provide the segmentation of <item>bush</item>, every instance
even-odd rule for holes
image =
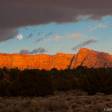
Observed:
[[[90,94],[94,94],[97,92],[102,92],[106,94],[108,94],[112,93],[112,68],[101,68],[97,69],[91,68],[89,69],[85,67],[78,67],[77,69],[71,70],[61,70],[59,71],[55,69],[53,69],[50,71],[41,70],[35,69],[29,70],[27,69],[22,71],[17,69],[18,68],[12,69],[8,69],[6,68],[0,69],[0,96],[43,96],[47,95],[52,94],[56,91],[63,91],[75,89],[80,89],[86,91]]]

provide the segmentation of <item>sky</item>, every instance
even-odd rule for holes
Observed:
[[[81,2],[80,0],[68,0],[59,0],[55,3],[50,0],[46,0],[48,1],[46,2],[43,0],[22,0],[11,0],[10,4],[7,0],[1,0],[0,7],[0,52],[3,53],[32,53],[30,54],[41,53],[54,54],[58,52],[73,53],[77,52],[80,48],[84,47],[93,49],[99,51],[107,52],[112,53],[112,13],[111,1],[109,0],[97,0],[91,1],[85,0],[85,2]]]

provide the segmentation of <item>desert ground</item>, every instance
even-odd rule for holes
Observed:
[[[95,95],[90,96],[86,93],[78,90],[76,91],[72,90],[74,91],[60,92],[55,93],[55,95],[44,97],[0,97],[0,112],[112,112],[112,95],[105,95],[101,93],[98,93]]]

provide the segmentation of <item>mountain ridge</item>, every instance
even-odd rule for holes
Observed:
[[[71,69],[75,68],[79,66],[85,66],[89,68],[93,68],[108,67],[112,67],[112,55],[108,53],[96,51],[91,49],[85,48],[81,48],[78,53],[74,54],[64,53],[56,53],[55,55],[41,54],[37,54],[33,55],[29,54],[6,54],[4,53],[0,54],[0,68],[6,67],[9,68],[27,69],[41,69],[50,70],[54,68],[58,69],[59,70],[67,69]]]

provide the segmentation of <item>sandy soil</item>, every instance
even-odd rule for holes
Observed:
[[[59,92],[52,96],[44,97],[32,97],[34,98],[26,97],[0,97],[0,112],[112,112],[112,95],[106,95],[99,93],[93,96],[89,96],[85,93],[80,91],[69,91],[67,92]]]

